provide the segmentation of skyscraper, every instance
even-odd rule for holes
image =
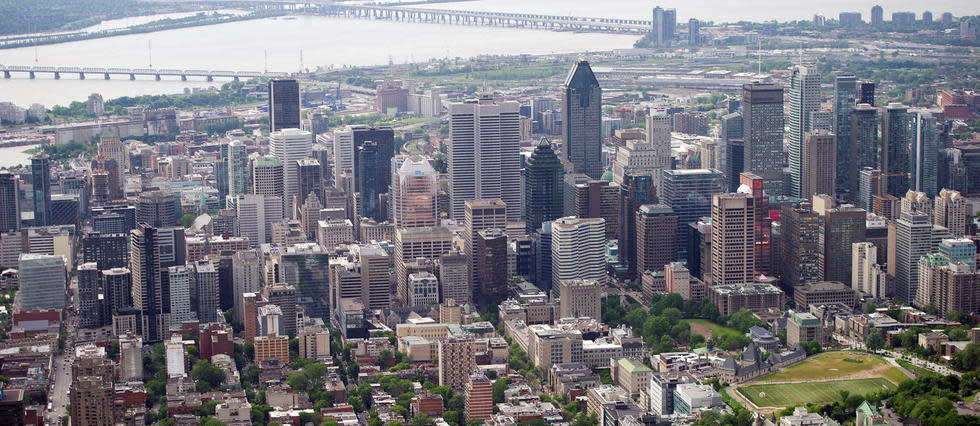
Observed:
[[[943,238],[949,238],[947,229],[931,224],[927,215],[907,213],[902,213],[901,217],[895,221],[895,245],[894,266],[889,267],[890,271],[894,271],[895,283],[895,298],[911,303],[915,301],[918,289],[919,269],[919,258],[935,250]]]
[[[20,282],[19,286],[20,300],[20,308],[25,311],[33,310],[64,309],[66,305],[67,273],[65,260],[64,256],[32,253],[22,253],[19,257],[18,267]]]
[[[772,274],[772,220],[769,214],[769,198],[764,189],[764,180],[759,176],[750,172],[740,173],[739,179],[740,183],[740,191],[748,191],[754,197],[755,217],[754,233],[755,251],[755,269],[760,274]]]
[[[186,252],[183,228],[156,228],[143,223],[138,228],[131,231],[130,267],[132,284],[132,307],[141,312],[141,322],[137,325],[145,342],[157,342],[165,339],[170,325],[170,298],[169,277],[163,272],[171,266],[183,265]]]
[[[71,419],[73,425],[88,426],[94,426],[110,424],[114,423],[113,409],[114,389],[113,384],[114,370],[112,362],[106,355],[105,349],[94,345],[84,345],[76,348],[74,361],[72,367],[70,393]]]
[[[195,287],[192,283],[194,279],[191,269],[184,265],[170,266],[166,272],[169,281],[170,309],[170,326],[179,326],[185,321],[193,320],[193,313],[198,310],[194,307],[198,301],[198,294],[191,295],[191,290]]]
[[[966,234],[967,217],[969,216],[969,211],[967,200],[960,192],[948,189],[944,189],[939,192],[934,201],[933,212],[933,224],[946,228],[952,238],[960,238]]]
[[[209,260],[198,260],[193,263],[194,280],[196,291],[196,295],[198,320],[202,323],[210,323],[218,321],[219,299],[219,281],[218,272],[213,263]]]
[[[879,26],[884,23],[883,16],[883,8],[879,5],[874,5],[871,10],[871,26]]]
[[[362,192],[360,184],[365,174],[374,174],[379,176],[376,190],[380,194],[389,192],[391,171],[391,160],[394,154],[394,130],[390,127],[385,126],[381,127],[354,126],[350,128],[351,136],[350,140],[353,155],[351,169],[352,192]],[[367,164],[360,163],[361,158],[358,154],[363,146],[369,142],[376,145],[377,161]]]
[[[930,112],[925,110],[916,110],[911,112],[912,125],[911,168],[911,189],[925,193],[928,197],[934,197],[938,191],[937,187],[939,136],[936,120]]]
[[[638,175],[626,174],[620,188],[618,200],[619,205],[617,223],[619,228],[616,234],[621,254],[619,258],[620,263],[625,264],[630,278],[637,276],[636,262],[637,248],[635,214],[642,205],[658,202],[655,188],[653,184],[653,177],[649,175]]]
[[[298,183],[298,198],[297,205],[302,206],[312,194],[316,196],[318,200],[323,200],[323,190],[322,167],[318,160],[313,158],[306,158],[297,161]]]
[[[850,143],[851,139],[851,113],[856,103],[857,95],[857,78],[852,74],[837,74],[835,78],[833,112],[833,131],[837,138],[836,161],[837,165],[836,174],[836,184],[838,190],[844,190],[851,187],[849,181],[852,164]]]
[[[34,156],[31,160],[32,185],[33,189],[34,217],[34,226],[46,226],[50,224],[51,207],[50,168],[50,161],[48,156],[42,153]]]
[[[676,9],[664,9],[657,5],[653,10],[652,17],[651,41],[653,42],[654,47],[669,47],[674,37],[676,26]]]
[[[755,254],[754,234],[755,216],[754,198],[751,193],[724,193],[712,195],[711,220],[711,285],[741,284],[753,281]]]
[[[252,185],[251,194],[278,197],[281,201],[285,195],[284,172],[283,162],[272,156],[267,156],[258,158],[252,161]]]
[[[278,132],[284,129],[299,129],[301,120],[300,92],[298,81],[290,79],[285,79],[281,80],[273,80],[268,83],[268,92],[269,106],[268,104],[270,133]],[[307,137],[312,143],[311,135],[307,133]]]
[[[542,222],[553,220],[562,216],[564,210],[563,201],[563,185],[564,167],[547,140],[542,138],[535,149],[527,160],[523,172],[524,183],[523,212],[523,219],[525,223],[527,232],[531,233],[540,228]]]
[[[151,191],[140,193],[137,203],[136,220],[138,224],[145,224],[155,227],[168,227],[179,226],[179,217],[177,210],[179,201],[177,197],[174,193],[167,191]]]
[[[944,316],[948,313],[953,312],[967,313],[976,311],[978,299],[978,273],[974,268],[965,263],[954,261],[939,253],[932,253],[919,258],[919,287],[916,295],[915,306],[922,308],[935,308],[939,314]]]
[[[794,68],[791,78],[790,97],[790,106],[788,118],[789,135],[788,136],[790,177],[789,194],[796,197],[806,198],[802,195],[803,165],[803,146],[805,142],[805,133],[809,131],[811,126],[811,113],[818,110],[820,106],[820,76],[816,71],[815,66],[799,65]]]
[[[836,180],[837,155],[836,144],[837,139],[834,134],[825,130],[814,130],[805,134],[802,156],[802,166],[801,197],[808,199],[815,195],[821,194],[835,196],[836,190],[835,180]]]
[[[8,171],[0,171],[0,233],[5,233],[17,231],[20,227],[19,196],[19,182],[15,175]]]
[[[824,279],[828,281],[839,281],[850,285],[852,276],[852,257],[853,244],[865,241],[867,212],[863,209],[845,205],[826,210],[823,214],[823,235]]]
[[[690,18],[688,22],[688,42],[689,46],[698,46],[701,44],[700,27],[700,21],[694,18]]]
[[[380,164],[383,160],[377,142],[367,141],[357,148],[356,158],[364,171],[355,174],[359,196],[359,216],[379,221],[382,220],[381,192],[391,174],[385,175],[381,173],[365,172],[369,170],[381,170]]]
[[[252,188],[250,164],[246,147],[240,140],[234,140],[228,143],[228,149],[227,165],[228,173],[228,195],[233,198],[250,192]]]
[[[312,153],[312,141],[310,133],[296,128],[286,128],[270,134],[269,145],[269,152],[283,164],[284,202],[286,212],[291,212],[293,199],[299,195],[298,161],[310,157]]]
[[[850,125],[848,129],[849,137],[847,142],[848,156],[847,169],[843,169],[848,175],[846,181],[851,201],[859,201],[858,195],[860,188],[860,171],[866,167],[877,168],[879,160],[878,149],[878,128],[877,109],[865,103],[855,105],[849,116]],[[838,163],[839,172],[845,163]],[[842,142],[838,137],[838,143]]]
[[[508,239],[502,228],[488,228],[478,231],[474,243],[473,257],[476,268],[477,286],[480,302],[493,305],[499,303],[507,297],[508,286],[507,281],[507,255],[508,249],[507,245]]]
[[[911,149],[913,138],[912,118],[907,106],[897,103],[890,103],[884,110],[881,125],[881,157],[882,172],[886,174],[899,174],[895,176],[889,176],[885,178],[887,184],[883,185],[883,192],[899,197],[909,190],[910,174]]]
[[[250,246],[257,247],[262,244],[272,242],[272,224],[282,220],[283,216],[281,207],[282,201],[279,197],[254,194],[240,195],[236,200],[236,209],[238,221],[239,235],[248,238]]]
[[[410,157],[405,159],[395,174],[395,179],[392,183],[393,187],[393,223],[399,227],[432,227],[438,224],[438,216],[436,199],[438,191],[438,174],[434,169],[428,159],[420,157]]]
[[[784,122],[783,103],[783,89],[777,85],[752,83],[743,86],[742,116],[744,144],[742,170],[757,174],[764,179],[767,191],[772,195],[782,195],[784,191],[784,179],[783,166],[785,157],[783,151]]]
[[[780,213],[780,223],[781,239],[780,248],[782,255],[780,263],[780,276],[787,288],[789,289],[809,283],[823,280],[824,264],[822,247],[820,242],[821,238],[820,216],[813,211],[809,202],[803,202],[798,206],[784,205]]]
[[[481,279],[479,268],[479,256],[477,244],[479,237],[478,233],[485,229],[505,229],[508,215],[509,206],[499,199],[487,199],[483,200],[470,200],[465,202],[464,225],[465,231],[464,252],[470,256],[471,266],[471,281],[476,292],[481,289]]]
[[[700,218],[710,216],[712,195],[725,192],[726,182],[723,172],[714,169],[685,169],[681,170],[668,170],[664,172],[662,197],[661,202],[671,208],[678,216],[676,236],[678,259],[688,260],[687,246],[688,242],[688,224],[698,221]]]
[[[450,144],[448,156],[448,167],[450,186],[450,207],[453,219],[460,220],[465,216],[465,200],[500,198],[507,206],[507,220],[516,221],[521,219],[520,120],[519,104],[515,102],[495,102],[491,97],[482,97],[478,100],[450,104]]]
[[[581,279],[595,279],[600,286],[606,284],[605,235],[605,226],[602,218],[584,218],[566,217],[555,220],[552,225],[552,282],[557,286],[562,280]]]
[[[676,241],[677,236],[678,220],[677,214],[668,206],[661,204],[648,204],[640,207],[635,216],[636,226],[636,271],[638,275],[648,271],[660,271],[669,263],[676,259],[677,246]]]
[[[572,167],[575,173],[583,173],[594,179],[598,179],[603,172],[601,122],[602,109],[601,88],[587,61],[581,61],[572,66],[564,84],[563,125],[564,146],[561,155]]]

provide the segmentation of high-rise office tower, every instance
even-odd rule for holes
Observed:
[[[933,223],[947,229],[952,238],[960,238],[966,234],[967,217],[969,216],[969,209],[967,200],[960,192],[948,189],[944,189],[939,192],[934,201],[933,212]]]
[[[410,157],[405,159],[394,175],[392,204],[393,218],[394,224],[399,227],[432,227],[438,224],[437,198],[438,188],[438,175],[428,159],[420,157]]]
[[[878,248],[872,242],[859,242],[853,244],[851,250],[851,288],[861,293],[870,295],[876,298],[885,297],[887,292],[887,273],[877,262],[877,258]],[[879,286],[879,281],[884,281],[882,286]]]
[[[272,156],[259,157],[252,161],[252,194],[277,197],[282,201],[285,196],[284,171],[283,162]],[[284,209],[281,205],[280,210]]]
[[[352,192],[353,182],[352,183],[353,175],[355,153],[353,132],[350,127],[342,129],[338,129],[333,132],[333,144],[331,148],[333,155],[332,171],[333,175],[334,187],[345,192]]]
[[[199,260],[192,263],[194,271],[194,280],[197,294],[196,301],[198,320],[202,323],[212,323],[218,321],[219,309],[219,279],[218,272],[213,263],[209,260]]]
[[[132,290],[131,273],[128,268],[112,268],[114,269],[103,270],[101,278],[102,281],[101,286],[105,293],[106,304],[108,305],[107,310],[110,314],[114,314],[119,311],[132,308]]]
[[[852,271],[852,251],[854,243],[865,242],[867,212],[863,209],[847,205],[827,209],[823,214],[823,235],[824,279],[828,281],[838,281],[851,285]]]
[[[669,47],[674,38],[676,27],[676,9],[664,9],[657,5],[653,10],[652,15],[652,40],[655,47]]]
[[[294,335],[296,330],[297,320],[297,299],[298,295],[296,286],[286,283],[266,284],[262,289],[262,298],[269,304],[279,307],[282,313],[281,322],[281,328],[286,335]],[[327,281],[324,276],[321,285]],[[325,265],[322,265],[323,270],[326,270]],[[312,314],[307,311],[307,315]]]
[[[557,286],[562,280],[581,279],[595,279],[601,286],[607,282],[605,267],[605,226],[602,218],[584,218],[566,217],[555,220],[552,224],[551,254],[552,260],[552,283]]]
[[[780,277],[789,289],[809,283],[823,280],[824,263],[821,242],[821,226],[819,214],[813,211],[809,202],[803,202],[798,206],[784,205],[780,213],[780,225],[781,239],[780,248],[782,252]]]
[[[640,207],[635,216],[636,226],[636,270],[638,275],[648,271],[660,271],[669,263],[676,259],[677,215],[670,207],[662,204],[648,204]]]
[[[859,105],[860,103],[867,104],[872,106],[876,106],[876,83],[869,81],[858,81],[858,97],[856,101]]]
[[[764,181],[762,177],[749,172],[740,174],[740,191],[745,191],[751,194],[754,199],[755,213],[754,238],[755,246],[755,264],[756,272],[760,274],[772,274],[772,220],[769,214],[769,198],[764,189]]]
[[[195,317],[193,315],[197,310],[196,306],[199,301],[199,297],[196,293],[192,295],[194,276],[191,268],[182,265],[168,267],[166,273],[169,281],[170,307],[170,326],[180,326],[183,322],[191,320]]]
[[[674,210],[678,217],[676,235],[678,259],[688,260],[687,244],[689,239],[688,224],[711,215],[711,198],[713,194],[725,192],[726,182],[724,174],[716,169],[684,169],[682,170],[669,170],[664,172],[662,197],[661,202]]]
[[[616,239],[619,232],[619,204],[620,186],[612,182],[591,180],[583,174],[571,173],[565,175],[565,196],[564,203],[565,216],[574,216],[582,218],[604,218],[606,226],[606,239]]]
[[[594,179],[598,179],[603,172],[601,122],[602,109],[601,88],[587,61],[581,61],[573,65],[566,79],[564,87],[563,110],[563,133],[564,143],[562,155],[576,173],[583,173]]]
[[[953,261],[940,253],[932,253],[919,258],[919,285],[914,305],[920,308],[935,308],[939,314],[944,316],[950,312],[975,312],[977,308],[978,294],[978,274],[975,269],[964,263]]]
[[[755,269],[755,251],[754,236],[755,214],[754,198],[751,193],[722,193],[712,195],[711,220],[711,277],[710,282],[714,285],[740,284],[752,282]]]
[[[477,232],[472,256],[476,267],[477,288],[480,302],[493,305],[499,303],[507,297],[507,265],[508,239],[503,229],[497,228],[488,228]]]
[[[283,164],[284,203],[286,212],[291,212],[293,199],[299,195],[298,161],[309,157],[312,153],[312,141],[310,133],[296,128],[287,128],[270,134],[269,145],[269,152]]]
[[[31,164],[34,211],[34,226],[46,226],[50,224],[51,205],[50,170],[50,160],[48,156],[44,154],[39,154],[31,158]]]
[[[227,207],[227,198],[229,190],[229,184],[228,180],[229,176],[228,165],[228,160],[220,157],[213,162],[214,184],[215,188],[218,192],[219,204],[222,208]],[[98,199],[104,199],[106,198],[100,195],[99,194]],[[95,175],[93,173],[93,180],[95,179]]]
[[[179,200],[175,193],[167,191],[150,191],[140,193],[137,203],[136,220],[138,224],[145,224],[155,227],[168,227],[179,226],[179,219],[178,210]]]
[[[141,321],[138,327],[141,331],[142,337],[146,342],[156,342],[165,339],[170,325],[170,297],[169,278],[165,272],[170,266],[184,265],[186,251],[183,228],[157,228],[142,223],[138,228],[131,231],[130,267],[132,284],[132,307],[141,312]]]
[[[877,168],[879,164],[878,142],[878,126],[877,109],[866,103],[854,105],[849,117],[850,122],[848,144],[848,159],[847,168],[843,170],[849,174],[846,181],[848,185],[847,189],[852,201],[859,201],[858,194],[860,187],[860,171],[866,167]],[[838,165],[843,166],[844,162]],[[843,169],[839,166],[838,170]]]
[[[450,145],[448,159],[448,166],[450,186],[450,206],[453,218],[459,220],[465,216],[465,200],[500,198],[507,206],[508,220],[516,221],[521,219],[520,160],[520,121],[519,104],[515,102],[495,102],[491,97],[483,97],[478,100],[450,104]]]
[[[814,130],[805,134],[802,156],[801,183],[801,189],[800,196],[808,199],[815,195],[821,194],[835,196],[836,190],[836,173],[837,161],[836,156],[837,152],[836,148],[837,138],[833,133],[825,130]]]
[[[965,237],[963,238],[953,238],[943,239],[938,246],[938,252],[946,256],[952,262],[961,262],[969,265],[972,269],[976,270],[977,262],[976,257],[977,249],[972,239]]]
[[[820,76],[816,71],[815,66],[799,65],[794,68],[791,78],[790,95],[790,105],[788,117],[788,135],[790,179],[789,183],[790,195],[805,198],[802,194],[803,166],[803,146],[805,142],[805,135],[811,128],[811,113],[818,110],[820,106]]]
[[[851,156],[851,113],[856,104],[857,94],[857,78],[852,74],[839,74],[835,76],[833,110],[833,131],[837,138],[836,159],[837,166],[836,173],[836,184],[838,190],[845,190],[851,188],[849,180],[851,173],[852,161]]]
[[[691,46],[698,46],[701,44],[700,27],[701,26],[700,21],[694,18],[690,18],[688,22],[688,44]]]
[[[922,214],[928,216],[931,222],[933,215],[933,202],[925,193],[916,191],[909,190],[900,201],[901,205],[901,212],[906,212],[916,214]]]
[[[616,235],[620,249],[619,261],[627,267],[628,277],[632,278],[643,272],[636,269],[637,253],[636,224],[635,215],[642,205],[658,202],[655,188],[653,184],[653,177],[649,175],[640,175],[626,174],[620,188],[617,224],[619,228]]]
[[[879,5],[874,5],[871,10],[871,26],[879,26],[884,23],[883,16],[883,8]]]
[[[79,327],[84,328],[97,328],[103,325],[104,314],[103,301],[100,297],[102,295],[101,286],[101,274],[96,263],[83,263],[77,266],[77,283],[79,303]],[[108,316],[109,322],[111,325],[111,316]]]
[[[268,83],[268,92],[269,106],[268,104],[270,132],[274,133],[286,129],[299,129],[301,125],[301,116],[300,93],[298,81],[291,79],[283,79],[281,80],[273,80]],[[306,134],[307,138],[311,138],[311,134]]]
[[[651,111],[646,120],[647,138],[647,147],[637,147],[640,151],[648,149],[653,150],[647,155],[637,153],[635,162],[631,156],[627,156],[626,166],[623,174],[632,169],[637,169],[631,173],[638,174],[650,174],[653,178],[653,183],[656,187],[658,196],[662,194],[662,183],[663,171],[671,169],[671,132],[672,126],[670,116],[663,111]]]
[[[590,279],[572,279],[559,281],[559,299],[558,316],[561,318],[579,318],[586,317],[595,319],[601,317],[601,296],[602,288],[596,280]]]
[[[897,103],[890,103],[884,110],[881,125],[881,162],[882,172],[889,175],[896,175],[885,177],[887,184],[883,184],[883,193],[901,197],[910,188],[909,181],[911,148],[913,139],[912,118],[907,106]]]
[[[744,85],[742,95],[742,118],[743,128],[742,132],[744,141],[742,170],[757,174],[765,180],[765,186],[770,195],[782,195],[784,191],[784,180],[783,165],[785,157],[783,153],[784,120],[783,105],[783,89],[777,85],[752,83]]]
[[[357,149],[357,158],[364,171],[357,173],[356,177],[359,196],[359,216],[381,221],[382,217],[381,194],[383,183],[387,181],[390,175],[385,175],[378,173],[367,173],[366,170],[381,170],[379,162],[382,160],[378,145],[372,141],[367,141]]]
[[[114,392],[113,377],[113,363],[106,355],[105,349],[94,345],[86,345],[76,348],[75,359],[72,365],[72,379],[70,389],[70,411],[72,425],[89,426],[94,426],[114,424],[113,407]]]
[[[523,172],[524,183],[523,216],[527,232],[531,233],[540,228],[542,222],[553,220],[562,216],[564,209],[563,202],[564,198],[563,185],[564,167],[548,141],[542,138],[526,162]]]
[[[350,177],[351,185],[350,192],[364,192],[360,185],[365,176],[369,174],[378,175],[378,180],[373,184],[377,185],[377,193],[381,194],[389,192],[391,172],[391,161],[394,154],[394,130],[390,127],[352,126],[350,130],[351,134],[350,138],[352,158]],[[361,158],[358,154],[362,151],[362,147],[368,143],[374,144],[376,148],[371,150],[377,152],[377,158],[366,164],[361,164]]]
[[[428,260],[435,260],[453,251],[453,235],[448,228],[440,227],[416,227],[408,228],[398,227],[395,231],[394,242],[394,261],[396,280],[396,291],[399,300],[403,302],[409,299],[406,291],[407,287],[407,278],[410,273],[409,266],[420,258]],[[452,266],[453,277],[458,278],[455,273],[460,272],[460,268],[455,267],[461,260],[464,264],[461,269],[464,273],[466,286],[454,286],[453,290],[459,291],[455,297],[457,301],[470,300],[472,292],[472,278],[471,266],[469,257],[460,255],[449,260]],[[445,291],[449,287],[446,281],[446,276],[439,281]],[[465,295],[466,299],[460,298],[461,293]]]
[[[910,185],[912,189],[925,193],[929,197],[935,196],[939,188],[937,187],[939,136],[936,120],[930,112],[925,110],[915,110],[911,112],[912,139],[910,163],[911,180]]]
[[[257,247],[262,244],[272,242],[272,224],[283,220],[282,207],[282,201],[279,197],[254,194],[246,194],[238,197],[236,201],[236,210],[238,221],[239,236],[248,237],[250,246]]]
[[[328,289],[324,284],[328,282],[328,272],[329,256],[319,243],[303,243],[288,247],[280,257],[279,280],[292,286],[298,291],[300,296],[311,301],[304,304],[306,316],[326,318],[328,313]],[[368,304],[371,301],[363,301]]]
[[[228,195],[234,198],[240,195],[249,193],[252,188],[250,164],[246,146],[240,140],[234,140],[228,143],[228,155],[227,159],[228,179]]]
[[[918,269],[919,265],[918,259],[923,256],[936,250],[942,239],[949,237],[948,229],[931,224],[927,215],[920,214],[902,213],[901,217],[895,221],[895,248],[894,263],[890,258],[889,260],[894,266],[889,265],[890,272],[894,271],[895,283],[895,297],[906,302],[914,302],[917,294],[919,273]]]
[[[18,260],[20,304],[20,308],[25,311],[33,310],[64,309],[66,305],[65,299],[67,286],[67,272],[64,256],[30,253],[21,253]]]
[[[485,229],[505,229],[508,215],[509,206],[499,199],[486,199],[484,200],[469,200],[465,202],[464,219],[464,252],[471,257],[471,280],[475,292],[481,289],[481,280],[478,261],[477,244],[479,237],[478,232]]]
[[[16,176],[10,172],[5,170],[0,172],[0,233],[14,232],[20,229],[19,192],[19,182]]]
[[[236,252],[232,258],[232,276],[233,290],[235,299],[234,304],[234,317],[239,322],[244,321],[244,299],[243,294],[248,293],[259,293],[261,280],[260,261],[257,252],[253,250]]]
[[[322,169],[321,165],[317,159],[309,158],[297,160],[298,184],[298,200],[296,204],[301,207],[307,200],[311,195],[317,196],[318,200],[323,200],[323,188]]]

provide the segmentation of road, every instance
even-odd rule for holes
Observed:
[[[79,307],[77,297],[72,297],[70,307],[64,311],[64,318],[67,335],[64,352],[56,355],[53,361],[54,365],[51,374],[51,386],[48,393],[48,400],[52,405],[52,411],[46,414],[47,424],[60,424],[60,418],[68,415],[67,408],[70,402],[68,394],[71,382],[71,368],[74,357],[74,343],[79,319],[77,313]],[[70,284],[70,294],[77,294],[77,280],[73,278]]]

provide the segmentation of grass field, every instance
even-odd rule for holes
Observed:
[[[686,319],[679,322],[690,324],[692,334],[700,334],[706,338],[709,337],[709,333],[715,337],[719,337],[724,335],[737,336],[743,335],[738,330],[720,325],[710,321],[702,319]]]
[[[781,372],[764,377],[757,381],[762,382],[774,382],[820,380],[830,380],[845,377],[875,369],[885,365],[885,360],[878,356],[856,352],[827,352],[816,355],[801,363],[788,367]]]
[[[922,376],[932,374],[934,375],[939,374],[930,370],[920,367],[914,365],[909,362],[904,360],[899,359],[895,361],[903,367],[908,370],[916,374],[917,378]]]
[[[897,386],[889,380],[884,378],[861,379],[819,382],[810,382],[779,384],[762,384],[740,387],[737,391],[758,407],[782,407],[812,403],[823,404],[841,400],[840,391],[847,391],[852,394],[863,395],[888,389],[893,389]]]

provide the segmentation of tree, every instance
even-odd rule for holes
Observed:
[[[204,392],[219,388],[226,378],[226,373],[220,368],[204,360],[198,360],[193,369],[191,375],[195,380],[199,391]]]
[[[511,380],[507,378],[497,380],[492,384],[493,400],[494,404],[496,404],[504,402],[504,394],[510,384]]]
[[[198,423],[199,426],[222,426],[226,424],[217,419],[213,417],[208,416],[202,418]]]
[[[870,332],[865,341],[865,343],[868,349],[876,352],[884,348],[885,341],[880,329],[875,328]]]
[[[193,223],[196,217],[195,215],[191,214],[184,214],[180,219],[181,226],[185,228],[190,227]]]
[[[461,420],[462,418],[459,411],[449,410],[451,411],[444,411],[442,415],[444,420],[451,425],[460,425]]]

